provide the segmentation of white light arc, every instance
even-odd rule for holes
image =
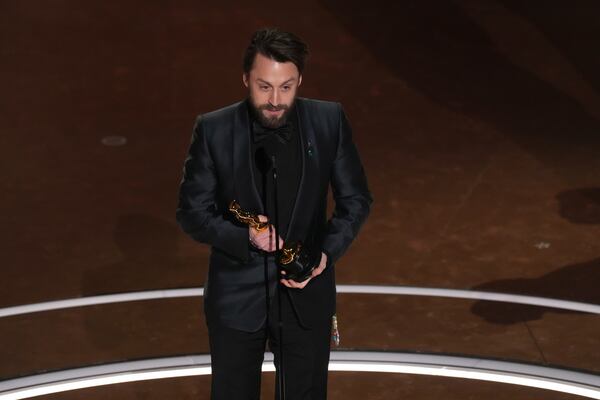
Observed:
[[[549,298],[500,293],[440,288],[435,288],[404,286],[354,285],[337,285],[337,293],[360,294],[396,295],[404,295],[438,297],[502,302],[522,304],[589,313],[600,314],[600,305]],[[30,313],[41,312],[69,308],[103,304],[182,297],[198,297],[203,295],[203,288],[184,288],[180,289],[170,289],[123,293],[84,297],[0,308],[0,318]]]
[[[334,351],[331,355],[329,371],[348,371],[415,374],[489,381],[525,386],[567,393],[594,399],[600,399],[600,376],[586,373],[520,363],[475,358],[413,353]],[[54,372],[19,378],[0,382],[0,400],[15,400],[73,390],[127,382],[190,376],[207,375],[211,374],[210,355],[191,355],[116,363]],[[274,372],[271,353],[266,353],[262,371]]]

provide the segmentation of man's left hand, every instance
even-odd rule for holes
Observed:
[[[319,275],[323,272],[326,267],[327,263],[327,255],[324,253],[322,253],[320,262],[319,266],[314,269],[311,274],[309,278],[301,282],[297,282],[291,279],[282,279],[280,280],[283,285],[289,288],[297,289],[301,289],[305,287],[311,279]],[[285,275],[285,271],[281,271],[281,275]]]

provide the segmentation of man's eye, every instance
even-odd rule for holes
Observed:
[[[290,86],[284,86],[283,89],[285,90],[289,90],[290,88]]]
[[[265,90],[269,89],[268,88],[268,86],[260,86],[260,89]]]

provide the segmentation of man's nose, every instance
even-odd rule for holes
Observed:
[[[271,93],[270,99],[270,103],[273,107],[277,107],[279,103],[279,97],[280,97],[277,90],[273,90]]]

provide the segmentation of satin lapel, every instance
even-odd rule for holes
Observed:
[[[236,199],[244,211],[264,213],[261,200],[255,184],[253,169],[253,158],[250,145],[251,135],[247,105],[246,100],[240,103],[235,112],[235,120],[233,128],[232,137],[233,151],[234,191]]]
[[[297,98],[296,103],[297,121],[298,121],[301,145],[302,163],[302,171],[298,191],[294,205],[288,230],[285,241],[292,240],[305,240],[305,237],[308,232],[312,218],[312,210],[314,210],[314,203],[317,199],[318,175],[318,150],[315,146],[315,128],[308,114],[302,98]]]

